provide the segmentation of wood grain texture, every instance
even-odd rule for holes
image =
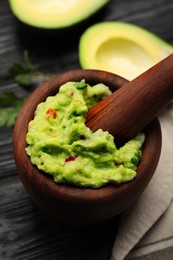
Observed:
[[[43,214],[28,196],[19,180],[12,153],[12,130],[4,128],[0,130],[0,235],[0,260],[7,260],[86,260],[109,260],[117,228],[118,218],[100,227],[84,230],[71,230],[59,225]],[[8,68],[16,61],[22,61],[23,50],[28,49],[31,61],[42,72],[61,73],[73,69],[79,69],[78,56],[78,36],[83,30],[79,31],[78,35],[73,36],[73,42],[70,38],[66,43],[63,48],[59,48],[58,36],[54,41],[50,41],[51,48],[47,47],[43,40],[41,47],[36,44],[31,34],[22,36],[10,11],[7,0],[0,0],[0,94],[5,90],[13,90],[18,94],[22,96],[28,95],[31,91],[25,91],[15,83],[9,76],[7,72]],[[100,17],[100,21],[107,20],[117,20],[129,22],[136,24],[150,30],[169,42],[173,44],[173,32],[172,28],[173,20],[173,4],[172,0],[152,0],[148,1],[130,0],[111,0],[106,12]],[[152,253],[151,258],[147,256],[139,258],[142,260],[150,259],[155,260],[159,258],[166,260],[172,260],[173,247],[170,248],[164,252]]]

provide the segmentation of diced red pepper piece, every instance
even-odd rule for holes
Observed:
[[[46,113],[46,117],[47,119],[51,118],[56,119],[57,115],[57,113],[54,109],[50,108],[49,108]]]
[[[68,162],[76,160],[77,157],[69,156],[71,157],[66,158],[65,161],[66,162]]]

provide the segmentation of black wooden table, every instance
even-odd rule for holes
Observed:
[[[50,260],[54,259],[65,260],[69,259],[73,260],[109,260],[111,256],[111,252],[117,229],[119,217],[116,218],[101,226],[87,229],[73,229],[56,223],[42,212],[29,197],[19,179],[12,153],[12,128],[6,128],[0,128],[0,260],[27,260],[31,259],[40,260]],[[92,23],[99,21],[113,20],[117,20],[134,23],[147,29],[153,32],[168,42],[173,44],[173,4],[172,0],[112,0],[104,12],[94,20],[90,20],[88,24],[84,24],[75,31],[70,33],[59,36],[50,36],[49,41],[41,35],[36,37],[20,28],[9,9],[9,5],[7,0],[0,0],[0,94],[6,90],[13,90],[18,96],[26,96],[30,94],[31,90],[25,90],[12,80],[8,73],[8,68],[16,62],[21,62],[23,58],[23,54],[24,50],[28,50],[30,59],[35,66],[41,71],[46,73],[57,74],[70,70],[80,68],[78,57],[78,43],[80,34]]]

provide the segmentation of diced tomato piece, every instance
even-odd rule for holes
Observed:
[[[57,113],[54,109],[50,108],[46,111],[46,117],[47,119],[51,118],[56,119],[57,115]]]

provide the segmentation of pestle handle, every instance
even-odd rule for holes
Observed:
[[[106,98],[100,102],[88,111],[86,124],[91,130],[95,131],[101,128],[105,131],[109,131],[110,133],[114,135],[115,141],[118,145],[136,136],[150,121],[156,117],[161,110],[173,99],[173,54],[172,54],[133,80],[129,82],[110,96]]]

